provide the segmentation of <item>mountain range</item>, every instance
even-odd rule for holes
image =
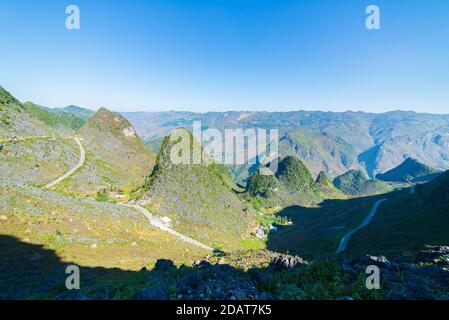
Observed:
[[[170,111],[172,112],[136,112],[123,114],[135,127],[140,136],[147,142],[157,141],[177,127],[191,128],[193,121],[201,121],[203,128],[215,128],[221,130],[239,128],[244,129],[249,128],[278,129],[280,137],[279,152],[282,156],[295,154],[305,162],[315,177],[322,171],[334,178],[350,169],[363,170],[371,179],[394,168],[408,158],[413,158],[429,166],[439,170],[449,170],[449,115],[436,115],[402,111],[394,111],[381,114],[348,111],[343,113],[310,111],[280,112],[217,112],[199,113]],[[241,181],[245,181],[251,172],[239,176]]]

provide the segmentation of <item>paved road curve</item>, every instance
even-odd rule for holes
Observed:
[[[80,149],[80,159],[77,165],[69,170],[68,172],[54,181],[50,183],[43,188],[48,189],[60,183],[71,175],[82,166],[84,165],[85,159],[85,151],[79,139],[78,138],[74,138],[74,139],[77,143]]]
[[[211,247],[201,243],[198,241],[184,235],[183,235],[176,231],[170,228],[165,225],[149,212],[147,210],[140,206],[136,205],[131,205],[123,204],[124,206],[132,208],[140,212],[145,216],[146,216],[150,223],[158,228],[171,234],[179,238],[183,241],[197,246],[209,251],[213,251],[215,250]]]
[[[376,213],[380,204],[388,199],[383,199],[376,202],[375,203],[372,208],[368,215],[358,227],[348,232],[342,239],[338,248],[337,249],[336,253],[338,254],[344,252],[351,237],[354,234],[361,229],[365,227],[369,224]]]

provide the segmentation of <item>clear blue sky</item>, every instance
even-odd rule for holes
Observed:
[[[119,111],[190,110],[194,111],[255,110],[279,111],[300,109],[342,111],[349,109],[376,112],[399,109],[438,113],[449,113],[449,0],[387,0],[383,1],[335,0],[149,0],[143,1],[85,0],[55,1],[43,0],[1,0],[0,5],[0,84],[23,101],[30,100],[40,104],[54,107],[75,104],[95,109],[104,106]],[[65,30],[65,7],[70,4],[79,5],[81,12],[81,31]],[[365,9],[370,3],[380,6],[382,30],[370,31],[365,28]]]

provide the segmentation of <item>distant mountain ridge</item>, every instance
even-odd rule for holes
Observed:
[[[89,109],[73,105],[69,105],[69,106],[61,108],[51,108],[40,106],[42,108],[46,110],[55,114],[71,114],[83,120],[87,120],[92,116],[96,113],[95,112]]]
[[[377,178],[384,181],[399,182],[420,182],[433,179],[440,174],[440,172],[426,165],[421,163],[415,159],[407,158],[404,162],[395,168],[383,174],[378,174]]]
[[[193,121],[201,121],[203,128],[215,128],[221,131],[237,128],[250,128],[279,129],[282,156],[295,154],[308,165],[315,176],[322,170],[333,177],[344,173],[349,169],[362,170],[372,178],[401,164],[405,158],[411,157],[439,170],[449,169],[449,115],[437,115],[404,111],[395,111],[379,114],[359,112],[330,112],[308,111],[280,112],[214,112],[202,113],[169,111],[171,112],[150,112],[122,113],[130,121],[145,141],[157,140],[178,126],[189,128]],[[239,175],[241,180],[246,180],[240,171],[235,174]]]

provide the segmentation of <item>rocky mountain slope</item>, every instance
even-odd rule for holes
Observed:
[[[128,121],[118,114],[112,112],[102,107],[96,114],[89,119],[77,133],[82,138],[87,154],[85,166],[62,184],[57,187],[59,191],[87,194],[93,194],[103,189],[110,189],[118,191],[127,188],[137,187],[145,182],[145,178],[154,166],[155,158],[136,133],[133,127]]]
[[[408,190],[394,194],[380,208],[370,225],[356,234],[349,244],[349,252],[355,254],[362,252],[373,254],[392,254],[400,252],[407,252],[420,250],[425,245],[445,245],[449,240],[448,228],[449,224],[448,214],[449,210],[449,173],[446,172],[431,182],[416,186],[413,193]],[[377,236],[382,233],[382,237]]]
[[[319,191],[323,196],[323,197],[327,199],[338,198],[344,197],[340,190],[337,189],[328,175],[323,171],[321,171],[318,176],[315,182],[316,185]]]
[[[151,212],[162,215],[168,215],[173,221],[173,225],[178,230],[212,246],[229,250],[241,247],[242,241],[248,238],[254,223],[254,213],[251,207],[244,203],[233,190],[234,184],[225,167],[214,163],[186,129],[178,129],[169,136],[165,137],[159,152],[154,170],[147,180],[145,190],[145,197],[149,198],[148,208]],[[188,161],[187,163],[175,163],[171,157],[172,153],[176,153],[178,146],[183,143],[187,143]],[[202,161],[195,164],[192,162],[195,152],[202,157]]]

